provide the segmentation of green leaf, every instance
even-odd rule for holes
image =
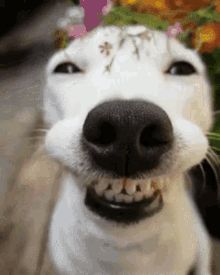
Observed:
[[[108,15],[103,18],[104,20],[104,24],[107,25],[125,25],[134,24],[132,25],[139,24],[144,25],[151,28],[161,30],[165,30],[169,27],[169,22],[165,20],[163,20],[158,16],[152,14],[140,13],[135,12],[130,9],[126,7],[117,6],[112,9],[112,10]]]
[[[185,31],[179,34],[178,37],[179,40],[189,46],[190,46],[191,42],[191,38],[190,36],[192,31],[190,30],[186,30],[188,31]]]
[[[200,25],[201,25],[212,22],[220,22],[220,14],[217,12],[215,10],[213,6],[208,6],[208,7],[194,11],[188,14],[187,19],[188,21],[192,21],[197,24]]]

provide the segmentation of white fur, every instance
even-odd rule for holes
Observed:
[[[205,156],[208,146],[206,135],[212,124],[212,106],[211,93],[204,66],[196,52],[188,49],[174,39],[168,39],[164,33],[148,30],[152,38],[148,40],[135,39],[136,45],[140,47],[139,58],[134,52],[134,44],[128,35],[123,46],[119,50],[118,43],[122,35],[137,34],[146,30],[143,26],[121,28],[115,27],[100,27],[83,38],[72,42],[68,48],[57,53],[51,58],[47,70],[47,81],[44,102],[44,109],[45,119],[50,129],[46,138],[46,147],[49,153],[68,167],[71,172],[67,172],[62,180],[63,186],[53,217],[50,232],[50,251],[58,274],[73,275],[87,274],[106,275],[186,275],[192,265],[197,264],[197,275],[210,275],[210,251],[208,238],[190,196],[185,189],[184,172],[201,161]],[[83,152],[79,141],[85,117],[91,109],[100,103],[108,100],[119,99],[132,99],[137,98],[155,103],[166,111],[173,126],[175,138],[175,145],[172,151],[164,157],[162,166],[148,174],[147,176],[168,174],[172,181],[164,197],[164,208],[158,214],[135,225],[125,226],[104,220],[89,211],[83,203],[86,189],[86,183],[98,175],[92,169],[87,157]],[[173,76],[163,73],[173,60],[185,60],[191,62],[197,70],[198,74],[187,76]],[[66,61],[72,61],[86,72],[83,74],[53,74],[54,67]],[[106,40],[114,46],[109,56],[105,57],[99,48]],[[105,67],[110,63],[113,56],[115,56],[110,72],[105,71]]]

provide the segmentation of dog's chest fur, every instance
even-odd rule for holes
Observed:
[[[51,230],[51,243],[53,247],[52,252],[55,265],[58,265],[60,274],[104,274],[102,275],[117,274],[134,275],[159,274],[168,275],[172,274],[185,275],[196,260],[196,245],[195,230],[192,220],[192,207],[190,201],[183,190],[179,193],[178,200],[173,195],[178,192],[181,185],[173,191],[172,197],[175,198],[169,202],[166,207],[156,218],[149,219],[142,224],[123,229],[113,225],[106,225],[96,217],[91,216],[91,215],[79,199],[78,194],[79,190],[75,185],[71,176],[66,176],[63,181],[63,189],[61,197],[56,208]],[[182,220],[189,221],[186,223]]]

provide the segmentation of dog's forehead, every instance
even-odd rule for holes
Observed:
[[[83,38],[76,40],[71,44],[67,50],[68,55],[75,55],[76,53],[83,52],[85,55],[93,53],[94,54],[100,54],[104,57],[109,57],[116,54],[123,49],[123,52],[126,52],[128,58],[134,57],[144,52],[149,56],[153,54],[163,54],[168,52],[167,45],[167,38],[164,33],[151,30],[143,26],[117,27],[111,26],[106,27],[102,27],[98,28]]]
[[[168,37],[165,32],[153,30],[148,28],[144,26],[139,25],[137,26],[128,26],[120,27],[114,26],[100,27],[96,29],[83,38],[79,39],[72,43],[68,49],[68,53],[74,53],[79,50],[88,52],[97,51],[105,55],[110,55],[115,53],[122,48],[128,52],[128,57],[134,56],[137,51],[143,52],[149,57],[155,58],[156,55],[162,55],[166,54],[175,58],[180,56],[190,60],[195,59],[195,62],[199,62],[197,56],[194,51],[186,48],[183,44],[179,42],[175,39]]]
[[[81,64],[84,59],[85,63],[89,60],[96,63],[100,61],[106,64],[106,60],[110,60],[109,65],[113,59],[114,61],[122,55],[118,53],[123,51],[126,60],[130,60],[137,61],[145,59],[161,64],[165,62],[165,66],[174,60],[185,60],[191,62],[196,67],[199,72],[204,72],[204,66],[195,50],[186,48],[184,45],[175,39],[169,37],[163,32],[150,29],[144,26],[128,26],[124,27],[110,26],[106,26],[97,28],[83,37],[75,40],[64,50],[55,55],[49,64],[49,68],[66,59],[71,59],[77,63],[78,60]]]

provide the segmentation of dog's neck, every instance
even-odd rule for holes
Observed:
[[[176,262],[187,260],[190,261],[195,257],[189,250],[188,259],[179,259],[179,255],[175,255],[176,248],[181,246],[181,248],[194,245],[192,228],[187,225],[183,225],[182,219],[188,220],[190,225],[191,213],[191,206],[184,185],[184,177],[180,176],[172,183],[164,199],[164,208],[154,216],[143,221],[138,224],[127,226],[116,225],[97,216],[88,210],[84,204],[83,194],[81,189],[72,175],[66,174],[63,179],[63,187],[62,194],[58,203],[54,220],[58,238],[63,237],[59,240],[63,249],[63,253],[68,253],[75,267],[79,266],[79,271],[85,269],[85,274],[98,274],[99,270],[103,274],[110,274],[107,270],[111,270],[111,274],[120,274],[120,271],[127,269],[129,274],[129,270],[134,270],[133,274],[143,274],[144,270],[151,270],[151,264],[154,269],[156,264],[156,259],[166,257],[167,253],[173,253]],[[84,260],[86,264],[86,268],[83,264]],[[164,266],[164,270],[169,267]],[[166,260],[163,264],[166,265]],[[87,268],[90,268],[89,273]]]

